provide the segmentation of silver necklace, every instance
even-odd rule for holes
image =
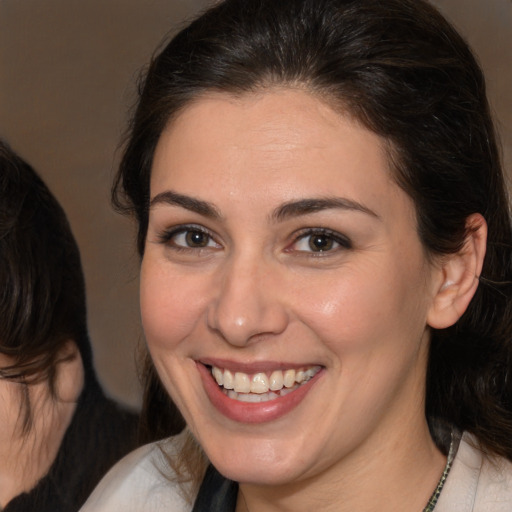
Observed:
[[[427,504],[423,510],[423,512],[433,512],[445,483],[451,468],[454,459],[456,448],[456,443],[454,443],[454,434],[452,430],[449,451],[447,458],[447,462],[443,472],[439,481],[436,487]],[[240,492],[246,511],[246,512],[250,512],[247,502],[243,493],[240,488]]]
[[[449,450],[447,458],[447,462],[443,472],[437,486],[423,511],[424,512],[433,512],[445,483],[451,468],[454,459],[457,446],[454,442],[454,434],[453,429],[451,433],[451,438]]]

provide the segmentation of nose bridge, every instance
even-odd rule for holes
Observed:
[[[277,281],[273,276],[277,269],[260,254],[247,252],[234,254],[227,260],[222,269],[219,281],[219,287],[210,306],[208,317],[209,326],[220,333],[225,340],[233,345],[242,346],[258,335],[278,334],[285,329],[287,322],[287,313],[277,289]]]

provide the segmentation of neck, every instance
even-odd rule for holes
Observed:
[[[324,472],[314,477],[277,488],[241,484],[237,505],[237,512],[298,512],[317,509],[327,512],[368,512],[378,510],[382,512],[390,512],[398,510],[408,510],[412,512],[422,512],[437,484],[446,463],[446,457],[438,450],[430,436],[426,420],[413,430],[408,424],[409,435],[404,431],[398,432],[394,443],[371,442]]]
[[[55,396],[51,395],[47,381],[26,385],[0,379],[0,408],[2,416],[0,428],[0,507],[4,507],[13,498],[32,489],[42,477],[46,475],[55,459],[62,440],[71,421],[83,384],[83,370],[80,357],[78,355],[72,359],[58,362],[55,383]],[[29,401],[31,422],[28,432],[23,430],[24,411],[20,409],[22,395],[28,396]]]

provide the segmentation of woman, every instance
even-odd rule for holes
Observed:
[[[147,376],[146,413],[150,427],[176,433],[181,425],[164,401],[153,369],[187,424],[183,434],[133,453],[106,478],[83,510],[306,511],[503,511],[512,509],[512,427],[510,378],[512,239],[506,192],[481,72],[465,42],[431,5],[419,0],[228,0],[213,7],[177,35],[152,62],[142,89],[115,188],[115,200],[137,218],[141,273],[141,311],[151,362]]]
[[[85,289],[78,248],[63,210],[34,170],[0,140],[0,429],[0,510],[7,512],[70,512],[78,510],[101,478],[116,461],[136,446],[136,417],[105,397],[96,379],[87,331]]]

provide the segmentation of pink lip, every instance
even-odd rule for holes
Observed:
[[[225,395],[213,378],[209,369],[203,364],[196,362],[207,395],[212,404],[226,417],[237,422],[254,424],[266,422],[274,420],[286,414],[298,406],[312,388],[324,371],[322,368],[313,378],[293,391],[283,396],[267,402],[253,403],[242,402],[232,399]],[[262,368],[258,371],[265,371]],[[274,364],[273,369],[277,369]],[[241,370],[240,365],[237,369]],[[253,373],[253,370],[247,373]]]

